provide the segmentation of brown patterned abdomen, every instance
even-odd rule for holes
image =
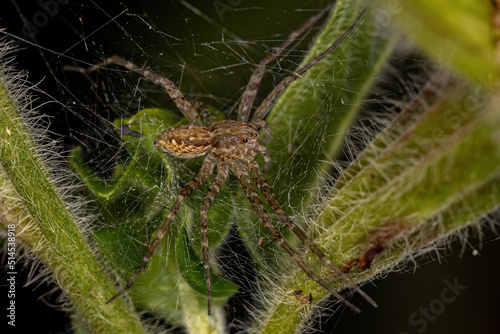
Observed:
[[[184,124],[167,130],[160,134],[155,140],[154,144],[164,151],[178,157],[185,158],[192,158],[203,155],[207,152],[210,147],[211,139],[211,133],[209,128],[203,125],[189,124]]]

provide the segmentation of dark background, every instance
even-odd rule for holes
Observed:
[[[44,105],[38,109],[50,117],[50,130],[54,139],[60,140],[66,151],[79,144],[91,150],[96,131],[109,131],[109,121],[121,115],[129,115],[143,106],[165,106],[173,108],[170,100],[158,88],[147,89],[147,98],[132,95],[135,81],[124,80],[122,85],[105,78],[106,88],[97,92],[83,75],[63,71],[63,65],[88,66],[111,54],[119,54],[140,64],[145,63],[161,73],[168,73],[175,83],[182,82],[181,88],[187,95],[198,96],[208,103],[231,112],[255,64],[263,56],[267,46],[276,45],[301,22],[310,17],[317,9],[326,6],[324,1],[289,1],[273,5],[263,1],[240,1],[238,5],[229,6],[229,1],[219,1],[227,6],[225,11],[215,9],[216,1],[190,1],[202,14],[198,14],[178,1],[61,1],[48,4],[49,11],[43,9],[41,1],[6,1],[0,13],[0,27],[5,28],[8,39],[16,42],[20,49],[16,53],[18,69],[27,70],[30,82],[37,83],[40,91],[38,104],[54,99],[62,103]],[[451,282],[456,278],[460,284],[468,287],[433,320],[423,333],[498,333],[500,329],[499,309],[500,291],[496,283],[500,280],[497,255],[500,251],[497,235],[486,226],[481,238],[475,229],[468,230],[469,237],[419,259],[417,266],[412,261],[396,272],[366,285],[364,290],[379,303],[379,309],[373,309],[357,295],[351,300],[363,310],[358,316],[347,309],[324,322],[320,328],[326,332],[343,333],[418,333],[419,326],[411,326],[408,320],[411,314],[439,299],[446,279]],[[56,301],[58,293],[44,295],[54,287],[44,283],[23,287],[30,271],[29,267],[17,276],[16,303],[17,307],[16,332],[36,328],[37,333],[70,333],[70,321],[66,314],[51,307]],[[293,44],[293,50],[268,77],[261,90],[265,92],[299,61],[314,29],[302,43]],[[7,300],[5,280],[3,271],[0,286],[1,300]],[[248,43],[223,42],[237,38]],[[28,21],[32,23],[30,32],[24,24]],[[480,252],[477,256],[472,255],[474,248]],[[106,92],[111,102],[106,104]],[[243,58],[251,60],[246,64]]]

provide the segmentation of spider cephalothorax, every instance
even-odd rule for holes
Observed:
[[[245,157],[252,157],[259,153],[262,150],[266,150],[259,144],[259,134],[256,128],[252,125],[244,122],[232,121],[221,121],[213,124],[211,128],[212,134],[213,134],[210,153],[211,152],[217,160],[224,162],[229,162],[235,160],[243,159]]]
[[[286,214],[263,174],[268,168],[271,160],[265,146],[269,141],[271,133],[264,119],[286,86],[299,77],[337,47],[355,27],[364,15],[365,8],[347,31],[327,49],[303,67],[279,83],[257,109],[251,121],[248,121],[259,84],[264,74],[266,65],[277,57],[288,43],[306,30],[323,15],[332,9],[332,4],[307,21],[282,44],[261,61],[252,75],[240,102],[237,121],[209,121],[210,127],[202,124],[201,117],[207,110],[199,101],[195,103],[189,102],[172,81],[132,63],[121,57],[113,56],[88,71],[110,64],[118,64],[162,86],[191,124],[182,125],[166,130],[157,137],[154,144],[169,154],[183,158],[191,158],[206,155],[201,169],[180,191],[160,229],[151,243],[141,263],[125,287],[106,302],[110,303],[130,288],[145,266],[172,223],[184,200],[205,183],[212,175],[217,166],[217,172],[201,205],[201,214],[202,258],[205,272],[208,302],[207,308],[209,315],[211,310],[211,283],[209,261],[208,225],[207,212],[227,178],[230,170],[236,175],[249,202],[267,231],[311,279],[355,310],[359,310],[346,300],[333,288],[313,272],[300,256],[281,235],[272,222],[257,191],[256,186],[282,223],[289,229],[333,272],[340,277],[372,304],[377,304],[368,296],[327,257]],[[258,154],[263,154],[265,163],[262,170],[253,158]],[[260,129],[265,133],[261,144]]]

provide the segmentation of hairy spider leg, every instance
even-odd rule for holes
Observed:
[[[257,120],[252,123],[253,124],[259,129],[265,130],[264,131],[264,136],[262,141],[262,145],[265,146],[270,142],[271,136],[271,131],[268,124],[263,120]]]
[[[313,25],[322,17],[333,8],[334,3],[330,4],[314,16],[310,18],[300,26],[297,30],[293,31],[281,45],[271,50],[271,52],[263,59],[261,61],[252,74],[250,78],[239,105],[238,112],[238,120],[240,121],[247,122],[253,105],[254,100],[257,94],[258,88],[265,72],[265,66],[274,60],[280,55],[284,48],[286,48],[290,43],[301,35]]]
[[[204,184],[212,174],[214,168],[216,163],[214,159],[209,156],[205,159],[199,172],[195,176],[195,177],[186,183],[180,191],[163,224],[150,245],[141,263],[131,278],[122,290],[121,290],[107,301],[106,304],[108,304],[124,294],[133,284],[151,257],[164,236],[166,232],[174,220],[176,215],[185,199],[191,195],[196,190]]]
[[[240,181],[247,198],[264,226],[270,234],[277,242],[290,256],[309,277],[345,304],[357,312],[361,312],[358,308],[346,300],[334,289],[330,286],[322,279],[312,272],[312,271],[298,254],[286,241],[279,233],[277,229],[272,225],[269,217],[259,196],[245,167],[240,162],[237,166],[235,162],[230,162],[231,169],[236,175]]]
[[[247,171],[241,162],[231,162],[231,167],[240,180],[247,197],[266,228],[275,239],[299,265],[305,273],[320,285],[355,310],[359,311],[356,307],[346,301],[332,288],[312,272],[299,256],[281,236],[272,224],[268,215],[260,199]],[[203,107],[189,102],[173,82],[168,79],[136,65],[119,56],[113,56],[100,63],[84,71],[88,73],[112,63],[126,68],[163,87],[190,123],[202,125],[202,121],[199,111],[203,114]],[[108,301],[108,303],[119,297],[130,288],[145,266],[174,219],[184,200],[194,191],[207,181],[212,173],[216,163],[214,157],[209,154],[198,174],[182,188],[163,224],[147,251],[140,265],[125,287]],[[252,119],[253,124],[262,128],[265,132],[264,145],[269,141],[270,135],[269,127],[263,120],[285,88],[327,55],[337,47],[357,25],[366,11],[366,7],[347,31],[333,44],[321,54],[295,73],[287,77],[275,87],[271,93],[258,108]],[[242,103],[247,105],[237,118],[247,120],[260,82],[264,71],[265,65],[277,57],[288,43],[315,22],[331,8],[328,7],[307,22],[298,30],[292,33],[284,43],[264,59],[253,74],[242,98]],[[211,290],[210,275],[208,267],[208,244],[205,231],[205,241],[207,245],[204,257],[205,274],[208,278],[207,289]],[[270,157],[263,145],[254,149],[254,152],[263,154],[265,160],[264,171],[269,167]],[[235,169],[237,163],[240,170]],[[212,196],[207,194],[206,199]]]
[[[197,112],[199,116],[198,116],[202,121],[205,120],[208,125],[212,125],[214,123],[218,121],[217,117],[213,114],[211,110],[197,97],[191,97],[190,102],[194,108]]]
[[[266,172],[269,168],[271,163],[271,158],[267,150],[264,146],[259,146],[257,149],[259,153],[261,153],[264,159],[265,164],[264,165],[262,168],[262,172]]]
[[[162,86],[172,99],[184,116],[188,119],[190,123],[197,124],[203,124],[197,109],[192,105],[172,81],[160,75],[143,68],[129,61],[122,57],[115,55],[113,55],[102,62],[91,67],[86,70],[87,73],[91,72],[101,67],[104,67],[110,64],[122,66],[144,77],[154,83]]]
[[[208,231],[208,221],[207,214],[217,195],[224,184],[227,178],[229,171],[227,164],[223,163],[218,163],[217,168],[217,174],[214,180],[211,184],[201,206],[201,213],[200,217],[201,223],[202,252],[203,263],[204,267],[208,299],[207,303],[208,315],[211,315],[211,298],[212,294],[211,283],[211,278],[209,264],[209,242],[207,233]]]
[[[257,109],[252,119],[252,122],[265,118],[274,105],[277,100],[282,94],[285,88],[294,81],[324,58],[340,45],[359,23],[368,9],[365,7],[358,16],[352,25],[346,30],[342,36],[338,39],[328,48],[296,72],[286,77],[277,85],[274,88],[268,96],[264,100]]]
[[[315,243],[311,241],[301,229],[290,218],[282,209],[282,207],[275,195],[272,189],[261,172],[258,165],[255,161],[251,160],[246,164],[251,173],[253,179],[258,188],[284,225],[289,229],[300,239],[302,243],[306,244],[313,253],[334,272],[339,276],[361,295],[371,304],[375,307],[377,307],[376,302],[370,297],[336,265],[320,250]]]

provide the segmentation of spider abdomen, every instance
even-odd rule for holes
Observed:
[[[185,158],[194,158],[205,154],[209,150],[212,138],[212,134],[209,128],[203,125],[189,124],[184,124],[167,130],[163,132],[155,139],[154,144],[166,152],[178,157]]]

